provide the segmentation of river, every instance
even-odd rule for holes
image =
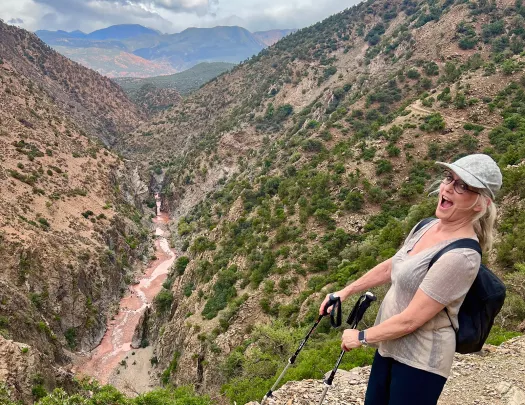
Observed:
[[[141,316],[161,289],[163,284],[176,257],[175,252],[170,248],[169,243],[165,236],[167,224],[169,220],[168,215],[160,210],[160,199],[156,194],[157,208],[157,216],[152,220],[155,225],[155,250],[157,259],[151,262],[137,284],[129,286],[125,296],[121,299],[118,313],[108,322],[106,332],[100,344],[74,368],[75,373],[96,378],[100,383],[105,384],[110,381],[110,377],[132,350],[131,343],[134,332]]]

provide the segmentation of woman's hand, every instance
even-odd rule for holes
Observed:
[[[330,314],[333,309],[334,305],[332,305],[327,309],[327,313],[325,314],[324,312],[324,309],[328,302],[329,302],[331,294],[327,294],[321,305],[319,309],[319,315],[324,315],[329,314]],[[336,297],[340,297],[339,291],[332,294],[334,295]]]
[[[345,351],[349,351],[354,348],[356,348],[362,345],[360,341],[358,339],[358,335],[359,331],[355,329],[346,329],[343,333],[342,338],[341,349]]]

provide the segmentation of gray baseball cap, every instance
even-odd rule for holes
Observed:
[[[480,189],[488,189],[488,190],[494,200],[496,192],[501,188],[502,182],[502,174],[496,162],[489,156],[485,154],[473,154],[461,158],[452,163],[436,162],[436,164],[447,168],[455,173],[469,186]]]

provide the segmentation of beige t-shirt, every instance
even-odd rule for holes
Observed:
[[[406,309],[420,287],[431,298],[445,305],[456,330],[458,326],[457,313],[478,272],[481,259],[480,255],[472,249],[463,248],[451,250],[439,258],[429,270],[429,262],[438,251],[457,239],[443,241],[412,256],[407,255],[425,232],[440,220],[435,219],[414,234],[414,228],[405,241],[404,246],[393,256],[391,277],[392,283],[382,303],[376,319],[375,326]],[[440,375],[446,378],[449,376],[455,351],[455,333],[444,310],[412,333],[396,339],[380,342],[378,348],[381,356],[390,357],[404,364]]]

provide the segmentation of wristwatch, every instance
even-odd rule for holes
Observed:
[[[368,346],[368,342],[366,340],[365,334],[365,330],[361,330],[363,331],[359,331],[358,335],[358,339],[363,346]]]

